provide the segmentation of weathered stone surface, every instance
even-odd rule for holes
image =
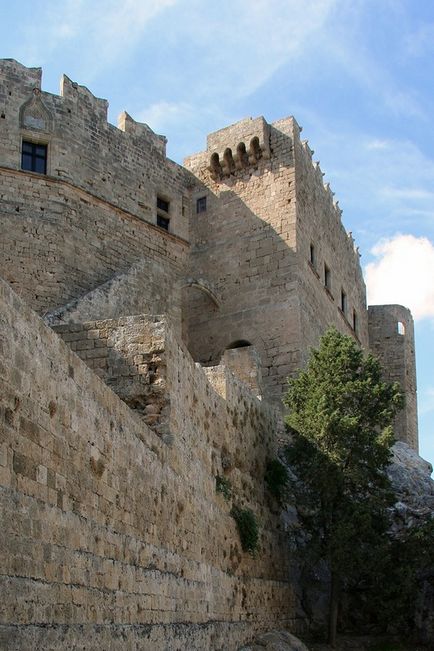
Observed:
[[[219,370],[226,383],[225,399],[214,391],[202,369],[194,363],[169,326],[156,319],[125,318],[104,327],[128,349],[139,337],[160,352],[164,341],[167,392],[170,397],[169,432],[173,435],[170,447],[152,431],[5,284],[0,281],[0,319],[2,324],[0,355],[0,428],[2,438],[0,459],[1,563],[1,638],[4,648],[23,651],[38,649],[120,649],[127,648],[232,651],[258,631],[275,626],[297,626],[286,545],[278,517],[268,510],[263,481],[266,458],[272,453],[275,416],[266,405],[255,398],[229,371]],[[256,559],[242,552],[230,505],[215,490],[216,474],[229,477],[236,501],[253,509],[261,526],[261,555]],[[91,322],[84,331],[78,324],[73,329],[80,339],[85,331],[92,343],[104,326]],[[231,469],[222,468],[225,453],[232,459]]]
[[[253,643],[240,649],[239,651],[309,651],[308,647],[303,642],[287,631],[270,631],[257,637]]]
[[[394,508],[395,515],[394,530],[398,532],[399,528],[413,526],[418,519],[423,519],[434,512],[434,481],[431,476],[432,470],[432,465],[421,457],[406,443],[399,441],[394,445],[392,462],[388,469],[388,473],[397,496],[398,501]]]
[[[208,136],[207,151],[189,158],[183,167],[165,158],[165,139],[123,113],[117,128],[107,122],[107,103],[64,76],[60,96],[41,91],[41,69],[27,68],[12,60],[0,60],[0,274],[10,285],[0,282],[0,393],[1,609],[0,644],[9,649],[145,649],[232,651],[259,631],[300,625],[283,519],[270,510],[263,481],[266,458],[274,455],[281,422],[275,412],[288,376],[305,363],[309,350],[329,324],[355,337],[366,348],[370,347],[365,291],[357,250],[342,224],[340,210],[293,117],[269,124],[262,118],[244,120]],[[256,560],[242,553],[230,506],[214,489],[217,474],[230,480],[237,503],[253,509],[261,525],[261,555]],[[409,329],[394,350],[388,374],[398,379],[409,397],[410,444],[416,447],[413,339]],[[22,142],[47,145],[46,175],[21,169]],[[385,354],[385,332],[397,327],[401,312],[383,310],[374,324],[372,344]],[[25,304],[56,326],[56,336]]]
[[[165,139],[124,113],[117,128],[107,122],[107,102],[92,95],[90,91],[64,76],[60,96],[41,91],[41,69],[30,69],[12,60],[0,60],[0,100],[3,108],[0,123],[0,273],[28,303],[51,323],[112,319],[128,314],[163,314],[169,316],[197,362],[218,365],[225,350],[242,341],[253,345],[260,359],[264,398],[279,404],[288,376],[305,363],[310,349],[330,324],[357,338],[366,349],[370,344],[383,359],[390,377],[397,377],[407,395],[408,408],[397,420],[398,437],[417,447],[416,398],[414,376],[414,341],[409,327],[390,361],[384,332],[397,330],[401,312],[374,307],[372,334],[368,330],[365,289],[357,249],[341,223],[341,211],[316,162],[293,117],[268,124],[263,117],[244,120],[207,136],[207,151],[188,157],[183,167],[165,158]],[[47,145],[47,174],[32,173],[21,169],[22,141]],[[157,224],[160,216],[170,219],[168,232]]]

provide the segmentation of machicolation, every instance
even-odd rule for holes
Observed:
[[[406,396],[406,408],[396,423],[396,436],[418,450],[413,324],[410,312],[399,305],[367,306],[358,250],[341,223],[341,211],[293,117],[268,124],[263,117],[243,120],[208,136],[206,151],[189,156],[182,167],[166,157],[166,139],[123,112],[117,128],[107,122],[107,102],[64,76],[59,97],[41,90],[41,71],[8,59],[0,61],[0,301],[0,394],[1,398],[0,497],[3,516],[0,645],[12,651],[28,649],[235,649],[258,632],[279,626],[301,631],[304,623],[285,542],[285,523],[270,505],[263,486],[268,460],[274,456],[281,431],[281,399],[287,377],[300,368],[326,328],[332,325],[381,357],[387,378],[399,381]],[[244,553],[230,509],[234,505],[252,512],[259,525],[259,556]],[[215,487],[219,476],[232,488],[227,500]]]

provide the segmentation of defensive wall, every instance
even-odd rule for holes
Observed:
[[[206,151],[189,157],[183,167],[165,158],[165,139],[123,113],[117,128],[107,122],[107,102],[63,76],[60,96],[41,91],[41,70],[3,59],[0,63],[0,272],[1,301],[0,312],[0,493],[4,515],[0,546],[2,591],[0,644],[11,650],[75,648],[102,649],[234,649],[258,631],[279,625],[298,630],[304,615],[296,596],[284,523],[264,486],[265,461],[275,455],[281,426],[281,396],[288,376],[302,366],[324,330],[332,324],[381,358],[387,379],[399,381],[406,397],[406,408],[396,421],[396,436],[417,449],[416,393],[413,322],[407,309],[397,306],[367,307],[358,251],[341,223],[341,211],[293,117],[269,124],[262,118],[248,119],[209,135]],[[216,490],[216,475],[232,482],[234,503],[251,508],[261,524],[260,555],[255,559],[242,551],[229,503]],[[40,170],[27,169],[27,157],[37,160]]]
[[[164,321],[142,318],[88,325],[89,343],[111,328],[112,343],[121,341],[127,328],[130,341],[140,336],[143,355],[158,352],[164,360],[164,383],[171,407],[166,441],[150,429],[99,377],[2,282],[0,286],[1,303],[0,408],[2,437],[0,462],[2,526],[1,531],[1,604],[0,647],[13,651],[44,649],[144,649],[220,649],[230,651],[252,637],[254,631],[280,626],[297,629],[295,602],[288,569],[289,559],[283,523],[270,507],[264,484],[265,461],[274,451],[275,416],[224,368],[207,370],[221,393],[216,392],[204,371],[196,365]],[[216,474],[230,478],[235,503],[253,509],[261,526],[260,553],[256,558],[242,552],[235,523],[229,513],[232,505],[216,492]]]
[[[165,139],[123,114],[117,128],[107,122],[107,101],[95,97],[85,88],[62,77],[60,96],[40,91],[41,70],[26,67],[7,59],[0,64],[0,189],[2,233],[1,242],[0,275],[8,281],[33,309],[42,314],[76,300],[139,263],[145,269],[149,282],[141,283],[141,290],[134,293],[136,304],[130,299],[129,313],[152,312],[170,314],[180,324],[181,314],[179,281],[182,277],[188,249],[188,230],[190,203],[186,185],[187,172],[165,157]],[[47,148],[46,175],[21,170],[22,141],[44,144]],[[158,198],[168,203],[169,231],[156,227]],[[117,316],[125,313],[120,305]]]

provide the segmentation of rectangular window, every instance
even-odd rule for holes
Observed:
[[[157,226],[167,231],[169,231],[170,218],[168,217],[170,210],[170,202],[158,196],[157,197]]]
[[[26,141],[22,141],[22,156],[21,167],[23,170],[46,174],[47,170],[47,145],[43,144],[38,144]]]
[[[324,283],[325,287],[329,290],[331,290],[331,272],[329,268],[325,263],[324,265]]]
[[[163,211],[167,213],[169,213],[169,202],[165,200],[160,197],[157,197],[157,209]]]
[[[346,315],[347,311],[347,296],[343,289],[342,291],[341,289],[341,308],[342,312]]]
[[[358,326],[357,314],[355,310],[353,310],[353,329],[356,334],[357,334]]]
[[[310,261],[311,265],[315,267],[315,249],[313,244],[310,244]]]
[[[206,212],[207,208],[207,197],[205,196],[197,199],[196,204],[196,213],[199,214],[199,213]]]
[[[157,225],[161,228],[165,229],[165,230],[169,231],[169,227],[170,219],[161,215],[157,215]]]

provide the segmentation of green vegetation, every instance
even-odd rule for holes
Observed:
[[[215,477],[216,483],[216,492],[222,494],[224,498],[228,501],[232,498],[232,487],[231,483],[229,479],[223,476],[218,475]]]
[[[268,460],[265,475],[265,481],[271,494],[281,503],[283,500],[288,483],[288,473],[287,469],[279,459]]]
[[[390,642],[378,642],[380,643],[375,643],[369,647],[369,651],[407,651],[408,647],[400,643]]]
[[[313,559],[326,559],[331,575],[329,602],[329,643],[335,644],[338,609],[343,595],[349,584],[381,575],[389,542],[387,536],[388,523],[387,509],[393,502],[393,495],[385,471],[390,459],[390,448],[393,442],[392,421],[403,401],[397,386],[382,382],[380,364],[373,356],[364,354],[351,337],[342,335],[332,328],[322,338],[318,349],[313,351],[307,368],[290,381],[285,403],[289,410],[287,424],[293,435],[293,445],[287,449],[286,455],[299,480],[294,486],[303,526],[309,537],[305,552]]]
[[[255,514],[249,509],[241,509],[237,506],[233,506],[231,512],[232,517],[235,519],[237,526],[243,551],[249,552],[250,554],[255,555],[258,549],[259,535],[259,529]]]

